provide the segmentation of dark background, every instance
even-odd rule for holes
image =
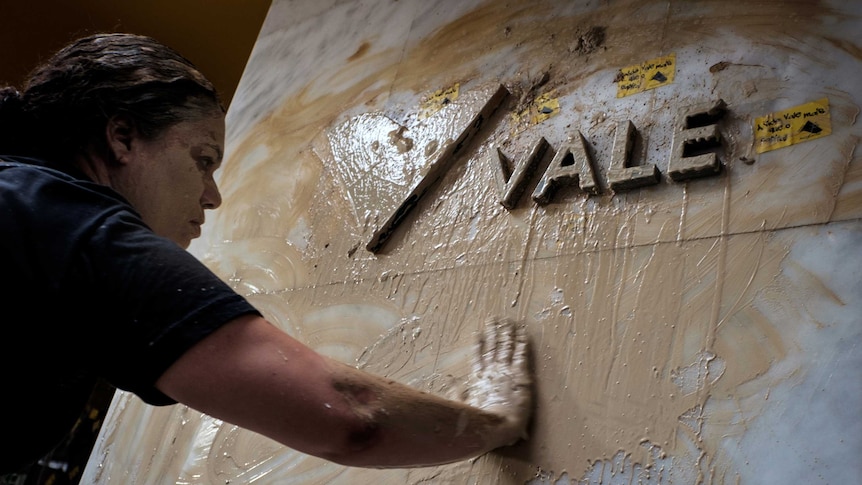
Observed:
[[[217,86],[226,106],[231,100],[270,4],[271,0],[36,0],[32,1],[0,0],[0,85],[11,85],[21,88],[27,73],[40,62],[71,40],[94,33],[121,31],[152,36],[178,51],[193,62]]]

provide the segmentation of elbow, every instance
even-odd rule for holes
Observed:
[[[346,466],[373,466],[373,463],[369,462],[369,456],[374,454],[373,451],[382,440],[382,428],[379,423],[372,421],[366,421],[345,426],[345,431],[341,437],[333,442],[331,447],[326,452],[321,453],[320,457],[335,463]]]

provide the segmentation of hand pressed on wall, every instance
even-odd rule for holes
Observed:
[[[473,372],[469,380],[465,402],[470,405],[505,418],[512,428],[517,430],[517,437],[510,444],[527,437],[527,431],[533,404],[532,376],[529,359],[529,344],[524,327],[507,318],[491,318],[486,321],[484,329],[478,340],[473,365]]]

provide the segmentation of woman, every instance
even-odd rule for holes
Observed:
[[[185,250],[204,222],[204,210],[217,208],[222,202],[213,176],[223,158],[224,110],[212,85],[188,60],[150,38],[125,33],[89,36],[71,43],[34,72],[21,93],[9,87],[0,90],[0,259],[3,268],[4,350],[1,356],[4,416],[12,416],[3,438],[14,447],[0,456],[0,472],[15,471],[39,458],[68,432],[97,380],[104,379],[154,405],[181,403],[225,421],[256,431],[295,449],[345,465],[375,467],[406,467],[445,463],[476,456],[524,436],[532,402],[531,377],[527,368],[527,343],[522,330],[507,321],[487,325],[468,404],[442,399],[323,357],[266,321],[260,313]]]

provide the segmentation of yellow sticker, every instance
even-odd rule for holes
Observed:
[[[617,93],[617,98],[620,98],[669,84],[673,82],[675,74],[675,54],[668,54],[670,55],[649,60],[641,64],[627,67],[620,69],[617,75],[616,80],[618,88]]]
[[[551,94],[545,93],[536,98],[529,108],[531,123],[535,125],[542,122],[551,117],[555,116],[560,113],[560,107],[558,98],[551,97]]]
[[[452,86],[447,88],[443,88],[436,91],[424,101],[420,107],[420,118],[426,118],[431,116],[448,104],[454,101],[458,98],[460,85],[457,83]]]
[[[518,112],[513,113],[510,115],[515,125],[520,124],[523,119],[528,119],[530,123],[534,125],[542,122],[560,113],[560,109],[559,99],[554,97],[552,93],[545,93],[536,98],[524,109]]]
[[[756,152],[760,153],[823,137],[831,133],[831,121],[827,97],[798,106],[754,119],[755,144]]]

